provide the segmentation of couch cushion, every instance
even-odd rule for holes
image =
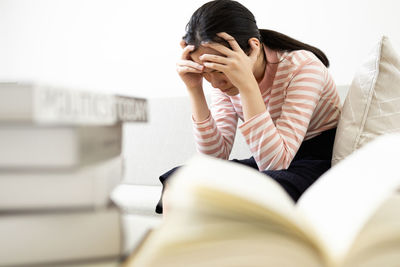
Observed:
[[[338,126],[333,152],[332,164],[335,164],[346,157],[351,153],[380,135],[387,133],[400,131],[400,59],[393,49],[387,37],[383,36],[375,48],[370,54],[365,62],[355,75],[344,103],[343,109]]]

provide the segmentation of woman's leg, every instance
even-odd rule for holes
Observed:
[[[324,173],[331,167],[332,150],[336,132],[336,128],[325,131],[312,139],[304,141],[303,142],[287,170],[268,170],[263,172],[279,183],[286,191],[290,196],[296,202],[305,191],[310,186]]]
[[[290,196],[296,203],[300,197],[307,189],[310,186],[325,172],[330,168],[331,164],[331,160],[298,160],[293,162],[288,169],[282,170],[269,170],[261,172],[270,177],[280,184],[283,188]]]
[[[174,172],[178,170],[181,166],[178,166],[168,171],[160,176],[159,179],[162,185],[162,190],[160,198],[156,206],[155,212],[159,214],[162,214],[163,212],[163,200],[164,196],[167,186],[167,182],[168,180]]]

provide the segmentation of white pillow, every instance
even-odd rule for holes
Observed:
[[[338,126],[333,150],[332,165],[334,165],[365,144],[382,134],[394,132],[400,132],[400,59],[393,49],[387,36],[383,36],[380,41],[364,63],[355,75],[347,96],[345,100],[341,116]]]

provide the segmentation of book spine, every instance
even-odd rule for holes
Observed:
[[[34,120],[39,123],[54,123],[91,124],[96,124],[100,123],[105,124],[112,124],[116,122],[116,118],[114,106],[115,105],[114,98],[110,95],[96,93],[62,89],[42,86],[34,87],[33,102],[33,108]]]
[[[117,120],[124,122],[148,122],[148,111],[147,100],[143,98],[136,98],[117,95],[115,96],[117,115]]]
[[[45,124],[86,124],[99,125],[97,124],[110,125],[119,122],[147,122],[147,100],[142,98],[104,94],[86,91],[69,90],[50,87],[38,86],[34,88],[33,101],[33,120],[38,123]]]

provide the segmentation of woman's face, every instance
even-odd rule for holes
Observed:
[[[203,71],[203,77],[215,88],[217,88],[228,95],[231,96],[237,95],[240,91],[235,87],[234,87],[227,77],[223,73],[206,67]],[[191,54],[191,59],[197,63],[202,64],[204,62],[198,58],[204,54],[210,54],[217,55],[221,56],[222,54],[215,50],[207,47],[199,46],[200,47]]]

